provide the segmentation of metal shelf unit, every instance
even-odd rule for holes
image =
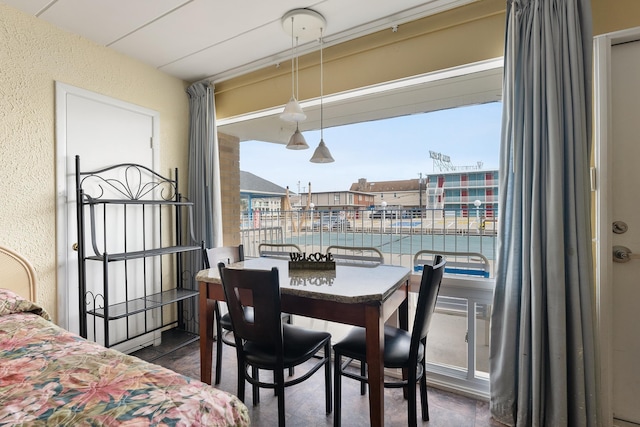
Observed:
[[[97,170],[82,171],[79,156],[76,156],[76,198],[78,242],[76,247],[78,252],[80,335],[110,347],[144,336],[149,341],[153,339],[152,332],[174,329],[187,335],[179,346],[198,340],[197,334],[186,332],[185,320],[185,304],[197,305],[198,292],[192,276],[185,268],[189,263],[185,256],[201,257],[204,243],[196,243],[192,233],[184,232],[192,216],[193,203],[184,200],[178,190],[178,170],[174,169],[174,179],[167,178],[142,165],[130,163],[119,164]]]

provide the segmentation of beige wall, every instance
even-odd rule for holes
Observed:
[[[59,29],[10,7],[0,4],[0,184],[0,245],[10,247],[28,258],[35,268],[37,279],[37,301],[55,317],[57,313],[56,262],[56,223],[54,82],[59,81],[158,111],[160,115],[161,170],[179,167],[182,176],[186,176],[188,129],[188,99],[185,92],[186,83],[111,50]]]
[[[240,179],[239,156],[239,139],[230,135],[219,134],[220,176],[221,177],[222,195],[223,241],[223,245],[237,245],[241,243],[239,234],[240,226],[240,212],[241,208],[240,197]]]
[[[324,54],[325,95],[356,88],[503,56],[505,24],[506,0],[480,0],[474,3],[399,26],[398,31],[394,33],[390,29],[339,45],[326,47]],[[291,71],[288,64],[280,64],[280,68],[270,67],[230,80],[216,83],[216,109],[219,119],[281,105],[290,97]],[[640,25],[640,0],[592,0],[593,24],[594,36]],[[300,101],[319,96],[319,54],[313,53],[300,58]]]
[[[324,49],[324,93],[329,94],[416,75],[487,59],[503,56],[505,0],[482,0],[469,5],[399,26],[398,32],[387,30]],[[216,109],[219,119],[281,105],[290,95],[291,77],[289,64],[282,63],[278,68],[270,67],[230,80],[216,83]],[[301,101],[319,96],[319,55],[317,52],[299,58],[299,84]]]

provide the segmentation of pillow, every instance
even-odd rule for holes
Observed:
[[[8,289],[0,288],[0,316],[23,312],[31,312],[40,316],[47,320],[51,320],[51,318],[47,312],[41,307],[35,303],[25,299]]]

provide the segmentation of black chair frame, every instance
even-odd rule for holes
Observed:
[[[219,263],[218,266],[233,327],[237,358],[238,384],[237,396],[244,402],[245,394],[245,382],[252,384],[255,390],[262,388],[274,388],[278,401],[279,426],[285,426],[284,395],[285,388],[303,382],[324,366],[325,370],[325,387],[326,413],[330,414],[332,410],[331,365],[331,334],[309,330],[290,325],[282,322],[280,292],[278,269],[274,267],[270,270],[235,269],[225,267],[224,263]],[[314,363],[303,374],[289,380],[284,379],[284,370],[292,368],[313,359]],[[260,369],[273,371],[273,383],[259,380],[258,373]],[[253,319],[247,319],[245,307],[253,305]],[[324,350],[323,355],[319,354],[320,350]]]
[[[215,300],[214,313],[216,332],[216,353],[215,376],[214,384],[217,385],[221,382],[221,372],[223,344],[226,344],[232,347],[236,346],[231,323],[230,318],[228,314],[222,315],[219,302]],[[233,262],[244,261],[244,249],[242,244],[237,245],[237,257]],[[206,247],[203,252],[203,258],[204,268],[211,268],[211,261],[208,256],[208,250]],[[282,316],[285,321],[291,325],[292,319],[291,315],[283,312]],[[259,395],[254,390],[254,398],[259,400]],[[290,377],[294,375],[294,371],[292,367],[289,372]],[[249,315],[252,310],[249,306],[247,309]],[[224,249],[234,250],[236,248],[228,247]],[[232,262],[230,258],[227,263]]]
[[[403,344],[407,343],[407,332],[390,326],[385,326],[385,368],[402,368],[405,379],[384,381],[384,388],[403,388],[407,391],[406,396],[408,400],[408,426],[417,426],[416,388],[415,384],[419,382],[423,422],[429,420],[426,377],[426,342],[431,320],[435,307],[446,262],[441,255],[435,255],[433,266],[426,265],[422,274],[414,324],[410,337],[408,350],[405,345],[393,345],[399,342]],[[368,379],[366,375],[366,358],[365,333],[364,329],[356,327],[342,340],[334,345],[334,380],[335,392],[334,425],[338,427],[341,423],[341,377],[344,376],[361,382],[361,394],[365,393]],[[347,370],[350,364],[354,359],[360,361],[360,372]],[[398,352],[409,356],[398,358]],[[403,363],[395,362],[391,360],[403,360]],[[342,361],[345,356],[346,362]]]

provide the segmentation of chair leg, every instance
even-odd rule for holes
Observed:
[[[252,392],[253,404],[254,406],[258,405],[260,400],[259,391],[259,387],[256,385],[252,385]],[[253,378],[257,381],[259,380],[259,369],[255,367],[252,366],[252,374]]]
[[[289,376],[294,376],[295,372],[294,368],[293,366],[289,368]],[[292,324],[292,315],[289,315],[287,322],[288,324]]]
[[[215,385],[220,384],[221,378],[222,350],[223,352],[222,331],[220,325],[219,327],[219,322],[216,322],[218,326],[216,327],[217,332],[216,347],[216,356]]]
[[[341,354],[335,353],[334,356],[334,409],[334,427],[339,427],[341,424],[341,383],[342,369],[341,371],[342,358]]]
[[[413,427],[417,427],[417,419],[416,388],[417,384],[416,377],[415,373],[409,375],[408,382],[408,426]]]
[[[425,377],[424,373],[420,381],[421,406],[422,414],[422,421],[429,421],[428,397],[427,392],[426,375]]]
[[[365,395],[366,392],[367,382],[363,381],[360,381],[360,391],[361,395]],[[361,376],[364,377],[366,376],[366,362],[362,361],[360,361]]]
[[[275,370],[274,373],[274,378],[276,385],[275,390],[277,395],[278,413],[278,423],[279,427],[285,427],[285,401],[284,372],[281,370]]]
[[[219,384],[221,380],[222,348],[223,344],[222,339],[222,329],[220,323],[220,313],[219,304],[216,300],[214,308],[214,314],[216,330],[216,358],[215,385]]]
[[[243,360],[237,359],[237,394],[239,399],[243,402],[245,401],[245,383],[246,379],[245,376],[245,372],[246,366]]]
[[[325,376],[326,410],[326,414],[330,414],[332,411],[332,394],[331,371],[331,343],[328,341],[324,348],[326,362],[325,363]]]

